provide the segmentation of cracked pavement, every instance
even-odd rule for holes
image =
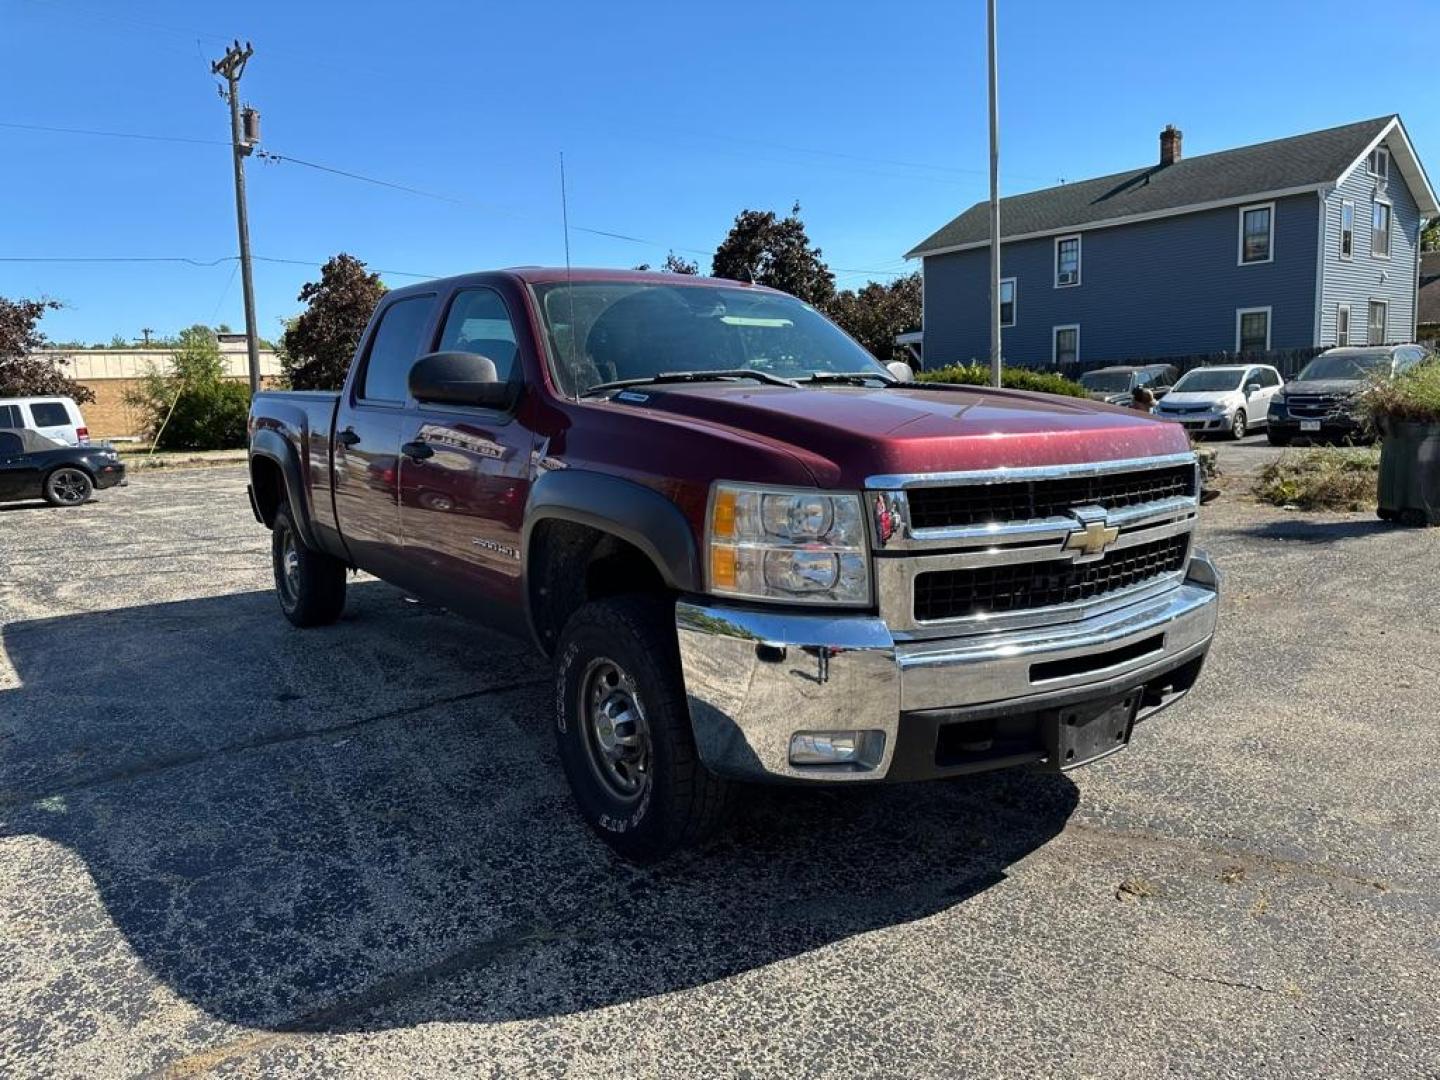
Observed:
[[[1440,533],[1392,529],[1362,516],[1297,516],[1226,497],[1205,511],[1201,535],[1227,575],[1221,633],[1196,693],[1139,729],[1129,751],[1068,776],[1016,773],[945,783],[843,791],[753,791],[735,823],[714,845],[645,871],[616,862],[573,816],[550,738],[548,669],[525,648],[361,578],[337,627],[297,632],[282,620],[270,590],[267,534],[249,517],[241,468],[147,474],[75,511],[0,507],[0,1076],[757,1076],[1440,1076],[1440,629],[1433,616]]]

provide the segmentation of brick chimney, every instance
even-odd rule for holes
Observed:
[[[1180,161],[1182,156],[1182,145],[1183,133],[1171,123],[1160,133],[1160,166],[1167,166]]]

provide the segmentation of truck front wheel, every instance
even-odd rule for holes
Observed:
[[[344,608],[347,568],[343,562],[308,547],[295,529],[288,505],[281,505],[276,514],[272,531],[272,559],[277,596],[286,618],[295,626],[304,628],[331,624],[338,619]]]
[[[628,596],[587,603],[570,618],[561,634],[556,655],[557,705],[556,729],[559,754],[582,818],[620,855],[635,862],[652,862],[706,837],[723,818],[729,785],[704,767],[696,752],[681,676],[673,623],[673,603],[654,596]]]

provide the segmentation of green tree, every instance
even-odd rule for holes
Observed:
[[[117,333],[112,336],[108,347],[112,349],[127,349],[131,347],[130,340]]]
[[[664,272],[688,275],[699,275],[699,264],[678,255],[673,250],[668,253],[666,258],[659,269]],[[649,271],[653,267],[648,263],[641,263],[634,268],[639,271]]]
[[[729,233],[717,248],[712,264],[712,276],[766,285],[791,294],[819,308],[826,308],[835,295],[834,276],[823,260],[821,250],[811,244],[800,216],[800,205],[796,203],[787,217],[779,219],[773,211],[744,210],[737,216]]]
[[[1421,235],[1421,247],[1423,251],[1440,251],[1440,218],[1429,224]]]
[[[178,450],[226,449],[245,445],[250,392],[244,383],[224,378],[224,364],[214,332],[204,325],[196,325],[181,331],[172,355],[170,370],[162,373],[152,365],[136,389],[126,395],[126,401],[141,413],[145,431],[157,449]]]
[[[322,269],[320,281],[305,283],[297,298],[308,307],[289,323],[282,337],[279,350],[282,367],[289,384],[296,389],[338,389],[343,383],[349,364],[367,324],[386,288],[377,274],[368,272],[363,261],[342,252],[328,260]]]
[[[10,300],[0,297],[0,396],[27,396],[46,395],[67,396],[79,403],[95,401],[94,393],[83,385],[64,375],[53,358],[36,354],[47,343],[37,324],[47,311],[59,309],[59,303],[52,300]]]
[[[883,364],[896,360],[908,361],[908,352],[894,343],[898,334],[920,329],[922,304],[922,281],[920,273],[916,272],[887,284],[871,281],[858,290],[846,290],[839,292],[827,307],[826,313]]]

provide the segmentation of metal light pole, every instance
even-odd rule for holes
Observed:
[[[1001,386],[1002,348],[1001,331],[999,190],[999,130],[997,65],[996,0],[987,0],[988,28],[990,172],[990,359],[992,386]]]
[[[249,41],[242,47],[237,39],[220,60],[213,63],[211,71],[226,78],[228,89],[225,95],[228,99],[231,118],[235,194],[249,373],[249,382],[252,395],[260,388],[260,371],[244,173],[244,158],[249,155],[258,139],[258,114],[249,109],[245,109],[245,123],[243,128],[238,86],[247,62],[254,50]]]

